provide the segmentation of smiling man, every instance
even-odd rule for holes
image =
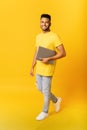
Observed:
[[[56,63],[56,59],[57,60],[61,58],[66,56],[66,53],[64,47],[56,33],[55,33],[50,30],[51,22],[51,16],[48,14],[42,14],[40,18],[40,27],[42,31],[42,33],[38,34],[36,37],[36,49],[32,65],[30,72],[30,75],[33,76],[34,76],[34,69],[36,65],[36,80],[37,88],[40,90],[44,97],[44,102],[42,111],[36,118],[36,120],[42,120],[46,118],[47,116],[48,118],[49,105],[51,100],[53,102],[55,107],[55,111],[58,112],[60,109],[61,98],[60,97],[56,97],[51,91],[51,87],[52,79],[53,76]],[[39,46],[52,50],[56,51],[56,54],[53,56],[45,58],[41,58],[41,61],[37,60],[36,59],[37,53]],[[51,64],[47,61],[49,61],[52,60],[54,61],[53,64]]]

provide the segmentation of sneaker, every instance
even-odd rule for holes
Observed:
[[[42,120],[46,118],[47,116],[48,118],[48,113],[42,112],[36,117],[36,120]]]
[[[54,103],[54,105],[57,113],[58,112],[59,112],[62,99],[60,98],[56,98],[58,99],[56,103]]]

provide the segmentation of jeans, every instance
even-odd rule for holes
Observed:
[[[51,92],[51,86],[52,76],[42,76],[37,74],[36,77],[36,82],[38,90],[41,91],[41,92],[44,96],[44,100],[43,111],[47,113],[48,113],[49,106],[50,100],[54,103],[58,102],[57,101],[57,99]]]

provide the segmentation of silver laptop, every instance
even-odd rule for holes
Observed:
[[[41,58],[46,58],[56,55],[56,51],[50,50],[50,49],[39,46],[37,54],[36,59],[41,61]],[[51,60],[47,63],[53,64],[54,62],[55,61]]]

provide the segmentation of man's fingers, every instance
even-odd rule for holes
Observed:
[[[44,59],[42,58],[38,58],[42,61]]]

